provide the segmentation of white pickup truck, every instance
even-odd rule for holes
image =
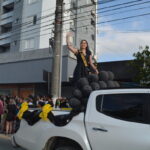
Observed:
[[[31,150],[150,150],[150,89],[109,89],[105,90],[93,91],[90,96],[88,102],[87,107],[85,112],[80,113],[76,116],[66,125],[61,127],[55,125],[49,121],[45,121],[41,120],[32,126],[28,125],[28,123],[23,119],[21,122],[19,130],[12,136],[12,142],[14,146],[18,145],[26,149]]]

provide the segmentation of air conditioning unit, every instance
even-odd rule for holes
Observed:
[[[75,31],[75,29],[74,20],[71,20],[70,23],[70,30]]]
[[[91,25],[95,26],[96,24],[94,19],[92,17],[91,19]]]
[[[71,8],[74,9],[76,9],[77,6],[75,1],[74,0],[71,4]]]
[[[93,10],[91,10],[91,14],[94,18],[96,16],[96,12]]]

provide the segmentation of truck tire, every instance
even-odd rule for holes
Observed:
[[[61,145],[63,146],[58,146],[58,147],[54,149],[56,150],[80,150],[80,149],[73,147],[69,146],[65,146]]]

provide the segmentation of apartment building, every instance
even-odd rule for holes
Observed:
[[[53,48],[50,45],[50,39],[52,39],[54,35],[54,23],[56,2],[53,0],[0,0],[0,94],[6,94],[17,95],[25,97],[30,94],[40,94],[48,92],[47,78],[47,74],[52,71]],[[96,29],[96,6],[94,0],[64,0],[64,6],[63,37],[62,68],[62,83],[67,83],[72,75],[76,62],[75,58],[72,53],[70,53],[66,47],[66,43],[65,38],[67,32],[72,31],[74,34],[73,42],[76,47],[79,47],[81,39],[86,39],[88,42],[91,50],[95,55],[96,35],[95,33]]]

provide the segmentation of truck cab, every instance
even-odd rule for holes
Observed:
[[[150,149],[150,90],[146,89],[119,89],[115,90],[108,90],[96,91],[92,93],[89,99],[86,115],[85,119],[88,139],[92,149],[95,150],[146,150]]]

